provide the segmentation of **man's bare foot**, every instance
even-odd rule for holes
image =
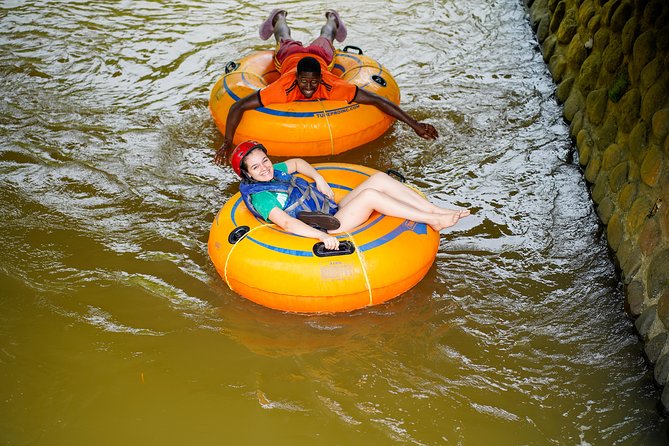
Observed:
[[[335,37],[338,42],[343,42],[347,35],[347,30],[337,11],[333,9],[328,9],[325,14],[326,18],[329,19],[331,15],[334,16],[337,27],[337,31],[336,32]]]
[[[274,32],[274,27],[276,24],[277,20],[280,15],[287,16],[287,11],[277,8],[272,10],[265,21],[260,25],[259,33],[261,40],[266,40],[271,37]]]

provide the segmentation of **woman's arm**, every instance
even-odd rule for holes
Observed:
[[[353,101],[363,104],[372,105],[376,107],[386,114],[407,124],[414,130],[416,134],[422,138],[432,140],[438,138],[438,132],[432,125],[416,121],[398,106],[384,97],[366,90],[359,88]]]
[[[296,172],[307,176],[313,179],[316,184],[317,189],[322,193],[331,199],[334,199],[334,194],[331,188],[327,182],[317,170],[307,162],[299,158],[293,158],[285,161],[288,173],[292,173]]]
[[[280,208],[276,207],[269,212],[269,220],[276,224],[287,232],[306,237],[318,239],[324,243],[326,249],[331,250],[338,249],[339,243],[337,238],[314,228],[297,219],[292,217]]]

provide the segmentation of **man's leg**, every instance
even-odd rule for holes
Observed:
[[[335,14],[334,14],[332,10],[328,10],[325,15],[326,15],[326,23],[321,29],[320,33],[320,37],[324,37],[332,43],[334,40],[337,32],[338,26],[337,18]]]
[[[325,14],[327,21],[326,25],[321,29],[321,36],[328,37],[331,42],[335,37],[337,41],[342,42],[344,41],[347,35],[347,30],[344,24],[336,10],[328,9]],[[332,19],[334,22],[334,32],[331,32],[328,28]]]
[[[277,44],[281,44],[281,39],[291,39],[291,32],[286,20],[287,12],[282,10],[278,12],[274,18],[273,26],[274,28],[273,32],[276,40]]]
[[[285,23],[285,17],[287,13],[285,10],[278,8],[272,10],[265,21],[260,25],[259,33],[261,40],[267,40],[273,34],[277,35],[275,28],[279,16],[282,15],[283,17],[284,24],[287,30],[288,38],[290,35],[290,31]],[[282,30],[281,32],[286,32],[286,30]]]

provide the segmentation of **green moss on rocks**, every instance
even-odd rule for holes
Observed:
[[[612,169],[609,175],[609,186],[612,192],[618,193],[623,186],[627,182],[628,174],[628,169],[629,167],[627,162],[621,162]]]
[[[600,124],[603,120],[607,108],[608,98],[606,89],[598,89],[589,93],[586,99],[586,115],[590,123],[596,125]]]
[[[653,187],[658,184],[660,173],[662,172],[663,164],[663,157],[660,151],[655,147],[651,147],[645,157],[640,167],[640,173],[642,181],[649,186]]]
[[[569,96],[574,82],[574,78],[573,76],[564,80],[557,86],[556,91],[556,97],[560,103],[564,103]]]
[[[633,182],[627,182],[621,189],[618,195],[618,202],[619,208],[623,211],[627,211],[631,206],[633,202],[636,197],[637,189],[637,184]]]
[[[618,119],[620,130],[626,133],[630,133],[638,121],[640,115],[641,97],[638,89],[634,88],[625,93],[620,101],[617,109]]]
[[[641,118],[646,121],[650,122],[654,114],[659,110],[666,106],[669,101],[669,73],[664,73],[647,91],[643,96],[641,107]]]
[[[581,67],[577,81],[579,88],[584,95],[587,95],[596,86],[602,61],[599,53],[595,53],[593,52],[586,58]]]
[[[625,0],[620,3],[616,7],[612,8],[613,12],[609,23],[610,27],[613,32],[617,33],[621,32],[628,19],[634,11],[634,6],[632,5],[630,0]]]
[[[609,98],[612,102],[617,103],[623,96],[627,90],[630,84],[629,79],[627,73],[627,67],[619,67],[618,73],[615,80],[613,84],[609,89],[608,94]]]
[[[659,143],[663,141],[665,137],[669,134],[669,108],[664,108],[659,110],[653,115],[652,122],[652,134],[654,139]]]
[[[648,269],[647,288],[648,295],[650,299],[655,299],[660,297],[669,287],[669,268],[666,267],[669,265],[669,249],[664,249],[663,251],[654,256]]]
[[[627,22],[623,28],[621,35],[621,42],[623,53],[628,56],[631,53],[637,33],[638,29],[638,23],[637,19],[633,15]]]
[[[619,212],[615,212],[610,219],[607,226],[607,237],[610,247],[615,251],[617,251],[623,237],[623,227],[621,219]]]

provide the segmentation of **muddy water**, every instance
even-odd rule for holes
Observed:
[[[621,289],[579,168],[569,160],[570,142],[549,78],[519,0],[331,2],[349,25],[348,41],[384,63],[400,83],[404,109],[436,126],[442,135],[435,143],[421,140],[399,123],[377,141],[334,159],[401,171],[439,203],[469,206],[475,214],[442,236],[437,262],[420,284],[389,304],[339,316],[292,316],[256,306],[228,290],[209,262],[205,246],[213,215],[237,189],[232,172],[215,167],[210,160],[221,138],[207,111],[208,92],[226,63],[252,50],[271,47],[257,38],[257,26],[273,4],[194,1],[87,2],[5,1],[0,7],[0,107],[0,238],[0,441],[5,444],[360,444],[542,444],[663,444],[665,427],[654,406],[658,396],[631,323],[625,318]],[[285,2],[295,38],[314,38],[322,23],[325,5],[317,1]]]

